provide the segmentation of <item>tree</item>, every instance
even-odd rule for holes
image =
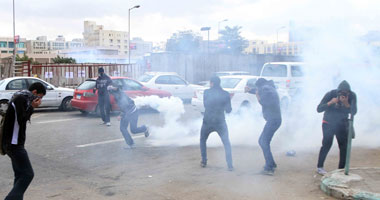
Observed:
[[[179,31],[178,33],[174,33],[171,37],[171,38],[167,40],[166,49],[166,51],[172,51],[190,53],[199,51],[200,41],[201,41],[201,37],[196,35],[193,31],[189,30],[187,31]]]
[[[57,57],[52,59],[53,63],[63,63],[72,64],[76,63],[76,60],[75,59],[70,57],[71,58],[67,58],[61,57],[58,55]]]
[[[225,29],[220,31],[220,35],[221,35],[220,39],[223,43],[223,48],[222,46],[221,52],[230,53],[241,53],[248,45],[248,41],[243,38],[240,34],[241,33],[240,30],[242,27],[240,26],[236,26],[232,27],[226,26]]]
[[[29,61],[33,64],[41,64],[36,61],[33,61],[33,59],[28,57],[24,52],[23,57],[20,57],[17,53],[16,56],[16,61],[27,62]]]

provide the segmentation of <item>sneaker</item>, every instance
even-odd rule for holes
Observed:
[[[109,122],[106,123],[107,126],[111,126],[111,123]]]
[[[273,169],[271,170],[265,169],[261,171],[260,174],[264,175],[273,176],[274,174],[274,170]]]
[[[135,144],[131,144],[133,145],[128,145],[124,146],[124,149],[128,150],[129,149],[135,149],[135,147],[136,149]]]
[[[203,169],[204,168],[207,166],[207,163],[202,161],[201,160],[200,165]]]
[[[150,133],[149,132],[149,128],[147,127],[145,132],[144,133],[145,137],[149,137]]]
[[[234,171],[234,167],[230,166],[232,167],[228,167],[228,171]]]
[[[317,168],[317,173],[323,176],[323,175],[327,174],[327,170],[326,172],[323,168]]]

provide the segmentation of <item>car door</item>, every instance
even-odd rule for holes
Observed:
[[[169,92],[174,96],[178,96],[178,92],[173,84],[171,84],[171,75],[159,75],[155,80],[154,84],[148,87],[151,87],[157,89],[164,90]]]
[[[194,89],[184,80],[180,77],[175,75],[171,75],[170,78],[169,84],[173,87],[175,92],[179,98],[184,99],[190,99],[193,97],[194,93]]]
[[[7,99],[11,100],[12,97],[15,92],[22,90],[27,90],[28,88],[28,87],[27,83],[25,79],[16,79],[11,81],[7,84],[7,85],[5,89],[4,95]]]
[[[40,107],[56,107],[60,106],[61,102],[58,98],[58,95],[59,91],[57,91],[55,87],[48,84],[38,79],[26,79],[28,84],[28,86],[36,82],[38,82],[44,85],[46,89],[46,94],[42,99]]]

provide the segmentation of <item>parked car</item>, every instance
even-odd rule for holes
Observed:
[[[190,84],[176,73],[174,72],[148,72],[138,78],[138,82],[139,81],[146,86],[152,88],[164,90],[169,92],[174,96],[181,98],[182,100],[186,102],[190,102],[193,96],[196,89],[203,88],[202,86],[198,85]]]
[[[43,84],[46,88],[46,94],[43,98],[39,107],[43,108],[44,107],[56,107],[63,111],[71,109],[71,100],[73,97],[74,89],[59,87],[53,85],[38,78],[32,77],[14,77],[10,78],[7,78],[0,81],[0,105],[1,111],[5,111],[8,107],[8,103],[14,93],[20,90],[27,90],[32,83],[39,82]]]
[[[219,72],[215,72],[214,75],[217,76],[222,77],[220,76],[224,76],[239,75],[250,75],[250,73],[245,71],[221,71]]]
[[[96,79],[87,79],[75,89],[74,96],[71,103],[73,108],[77,108],[80,112],[85,113],[92,112],[99,113],[98,104],[98,92],[92,93],[96,83]],[[138,96],[145,96],[156,95],[160,97],[169,97],[172,95],[168,92],[164,91],[155,89],[151,89],[143,85],[137,81],[126,77],[110,77],[115,85],[122,85],[125,92],[129,97],[134,98]],[[117,105],[112,95],[110,95],[111,111],[119,110],[118,109]]]
[[[244,75],[235,75],[231,76],[224,76],[220,77],[221,81],[221,87],[225,90],[230,93],[232,110],[235,112],[245,108],[248,108],[256,110],[260,109],[256,96],[245,92],[245,88],[248,86],[252,87],[255,83],[259,77],[258,76]],[[204,113],[203,97],[204,89],[202,90],[197,90],[192,101],[192,105],[194,109]],[[279,97],[280,95],[281,106],[285,108],[288,104],[290,100],[290,96],[287,94],[286,90],[278,89]]]
[[[272,62],[270,63],[265,63],[261,71],[260,77],[262,77],[269,80],[273,80],[278,87],[284,89],[288,90],[289,94],[293,96],[301,90],[303,86],[302,83],[303,83],[304,71],[304,63],[298,62]]]

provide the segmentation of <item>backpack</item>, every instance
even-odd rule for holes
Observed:
[[[5,117],[6,113],[0,112],[1,117],[0,128],[0,155],[4,155],[6,154],[3,144],[3,139],[4,125]]]

